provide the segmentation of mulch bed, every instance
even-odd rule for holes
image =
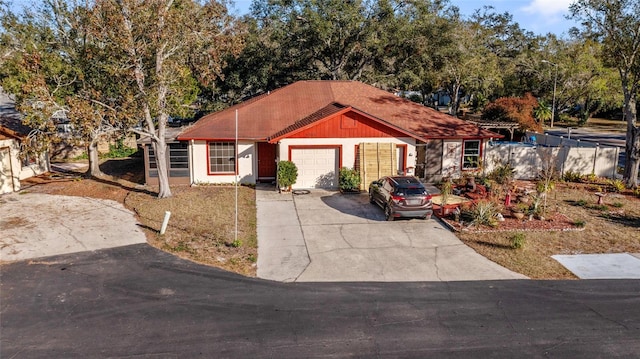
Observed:
[[[549,213],[544,220],[532,219],[533,220],[525,219],[521,220],[505,215],[503,221],[498,223],[498,227],[492,227],[484,225],[477,226],[464,223],[456,222],[452,217],[448,216],[440,219],[449,227],[453,230],[459,232],[481,233],[486,232],[507,232],[530,231],[577,231],[584,230],[584,227],[577,226],[573,220],[560,213]]]

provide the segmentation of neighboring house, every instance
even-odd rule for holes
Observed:
[[[12,192],[20,190],[20,180],[44,173],[50,170],[48,156],[46,153],[33,157],[23,157],[20,151],[22,142],[26,140],[31,129],[22,124],[21,114],[16,111],[12,99],[0,90],[0,194],[5,193]]]
[[[464,172],[478,169],[486,141],[503,136],[360,82],[346,81],[300,81],[229,108],[203,117],[192,126],[183,130],[170,145],[170,152],[175,146],[176,156],[169,159],[169,167],[180,171],[191,184],[204,183],[233,183],[237,179],[243,183],[271,182],[275,179],[278,160],[290,160],[298,166],[298,179],[293,188],[337,188],[339,167],[349,167],[359,170],[364,179],[363,188],[379,176],[400,173],[414,174],[426,181],[436,181],[445,176],[460,177]],[[154,159],[149,146],[145,146],[145,162],[148,182],[153,182]],[[236,113],[238,143],[236,144]],[[171,175],[170,182],[176,183]]]

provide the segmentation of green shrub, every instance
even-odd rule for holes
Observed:
[[[564,173],[562,179],[566,182],[579,182],[582,180],[582,176],[581,174],[577,172],[568,171]]]
[[[356,170],[345,167],[341,167],[339,174],[339,186],[341,190],[348,191],[359,191],[361,182],[360,174]]]
[[[597,182],[598,178],[594,173],[591,173],[591,174],[584,176],[583,175],[583,180],[589,182]]]
[[[72,160],[86,160],[90,157],[88,157],[88,153],[85,151],[86,152],[81,152],[83,153],[77,156],[72,158]]]
[[[578,206],[579,206],[583,207],[587,205],[587,201],[583,199],[581,199],[576,202],[577,207]]]
[[[523,233],[519,232],[514,234],[513,234],[510,239],[510,244],[512,248],[517,249],[523,248],[525,245],[526,239],[526,235]]]
[[[291,187],[296,182],[298,173],[297,166],[293,162],[289,161],[278,161],[277,179],[278,185],[282,188],[286,189]]]
[[[497,206],[493,202],[482,200],[474,204],[471,209],[470,214],[472,220],[472,224],[475,224],[477,226],[482,225],[486,225],[494,227],[498,224],[496,217],[498,210]]]
[[[621,208],[625,205],[621,202],[615,202],[611,205],[614,207],[617,208]]]
[[[109,148],[109,152],[106,153],[101,155],[102,158],[125,158],[129,157],[137,152],[138,150],[137,148],[133,148],[125,146],[118,146],[110,145]]]
[[[583,220],[576,220],[575,222],[574,220],[574,225],[579,228],[584,228],[586,224],[587,223]]]
[[[497,162],[496,167],[486,176],[490,179],[494,181],[499,184],[504,184],[510,181],[514,177],[515,169],[508,163]]]
[[[100,157],[105,158],[125,158],[129,157],[134,154],[139,150],[136,148],[129,147],[124,144],[124,139],[119,137],[114,145],[109,144],[109,152],[100,155]]]
[[[616,179],[612,180],[609,180],[608,183],[610,186],[613,192],[623,192],[626,188],[625,184],[622,180]]]
[[[536,191],[539,193],[544,193],[552,191],[555,189],[555,182],[551,181],[550,181],[541,180],[536,183]]]

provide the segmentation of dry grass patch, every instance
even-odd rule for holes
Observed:
[[[525,232],[524,248],[516,249],[512,248],[511,238],[516,232],[475,233],[471,232],[459,233],[459,238],[484,256],[510,269],[536,279],[566,279],[576,277],[553,259],[550,255],[561,254],[615,253],[627,252],[632,253],[640,253],[640,199],[630,194],[609,194],[605,199],[605,206],[597,206],[597,197],[583,186],[569,185],[560,185],[549,197],[549,210],[561,213],[575,221],[584,223],[584,229],[580,231],[546,232]]]
[[[173,197],[165,199],[159,199],[152,195],[138,192],[131,192],[125,200],[125,205],[137,213],[139,221],[146,227],[150,244],[184,258],[222,268],[246,275],[256,276],[257,246],[255,189],[244,187],[238,188],[238,236],[235,240],[235,187],[225,187],[207,186],[205,187],[172,187]],[[158,234],[166,210],[172,213],[166,233],[162,235]]]

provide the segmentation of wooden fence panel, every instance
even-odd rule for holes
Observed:
[[[397,155],[396,144],[392,143],[361,143],[359,146],[359,153],[361,184],[361,189],[366,190],[370,183],[384,176],[388,176],[397,174]]]

